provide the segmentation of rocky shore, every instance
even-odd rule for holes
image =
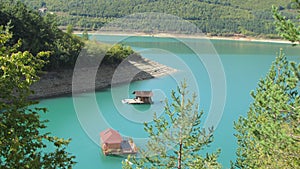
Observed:
[[[47,72],[43,74],[38,82],[32,85],[31,89],[35,92],[30,98],[33,99],[39,99],[44,98],[57,97],[66,95],[74,93],[80,93],[97,90],[103,89],[116,84],[129,83],[133,81],[149,79],[153,78],[168,75],[177,71],[174,69],[156,62],[142,57],[132,57],[118,65],[101,65],[98,67],[83,67],[75,69],[59,70],[60,71]]]

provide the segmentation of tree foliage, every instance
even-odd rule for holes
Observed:
[[[300,97],[299,93],[300,85],[300,64],[297,65],[295,62],[288,61],[281,50],[274,63],[273,63],[269,72],[264,79],[261,79],[255,92],[250,93],[254,100],[254,101],[251,105],[246,118],[241,117],[235,124],[235,128],[238,132],[236,136],[238,140],[237,159],[235,166],[239,168],[300,168],[300,162]],[[279,12],[280,8],[273,7],[275,22],[277,29],[282,37],[295,43],[299,43],[299,29],[298,25],[285,17]],[[298,9],[300,2],[295,0],[291,2],[295,4]]]
[[[10,30],[12,33],[12,38],[8,40],[10,41],[7,43],[11,45],[17,43],[18,39],[22,39],[22,43],[18,50],[23,51],[30,51],[33,55],[37,55],[41,51],[50,51],[49,64],[45,67],[49,70],[60,68],[71,67],[74,65],[78,55],[80,51],[83,46],[83,42],[77,37],[63,32],[57,27],[55,15],[47,14],[42,17],[38,12],[31,9],[19,1],[2,0],[0,4],[0,25],[6,25],[9,21],[12,26]]]
[[[154,116],[153,124],[144,123],[145,130],[149,135],[149,140],[146,146],[146,149],[140,149],[140,158],[133,157],[123,162],[123,168],[179,168],[220,168],[220,165],[217,161],[219,151],[211,154],[202,155],[202,150],[210,144],[213,140],[213,129],[201,129],[201,117],[203,113],[198,111],[198,106],[195,102],[196,97],[194,94],[190,99],[187,89],[186,83],[185,82],[181,84],[181,88],[177,89],[179,96],[172,90],[172,98],[173,102],[169,104],[166,100],[165,112],[165,116],[158,117]]]
[[[116,44],[109,48],[105,54],[105,56],[103,62],[107,64],[120,63],[121,63],[121,61],[125,59],[129,56],[134,54],[137,55],[139,54],[134,53],[134,52],[130,46],[126,46],[121,44]]]
[[[276,21],[275,22],[277,30],[279,33],[281,37],[294,43],[295,44],[299,44],[300,42],[300,26],[298,22],[294,22],[290,19],[285,16],[281,15],[283,14],[279,12],[279,8],[277,7],[273,7],[273,11],[274,17]],[[292,7],[290,8],[300,9],[300,1],[298,0],[291,0],[293,1],[289,4]],[[300,17],[300,15],[298,15],[298,20]],[[298,12],[299,14],[299,11]]]
[[[281,51],[273,64],[269,72],[264,79],[261,79],[258,84],[256,91],[251,93],[254,101],[251,105],[246,118],[241,117],[235,124],[235,128],[238,132],[236,136],[238,140],[237,161],[235,165],[239,168],[290,168],[292,169],[300,167],[300,97],[299,93],[300,85],[299,86],[300,78],[300,64],[296,65],[296,63],[288,61]]]
[[[85,29],[82,34],[83,41],[84,40],[89,40],[89,36],[87,30]]]
[[[88,44],[88,34],[86,29],[84,32],[82,38],[72,34],[74,29],[73,24],[68,24],[67,27],[66,33],[59,29],[57,24],[58,16],[51,13],[47,13],[42,15],[35,10],[29,8],[18,0],[14,1],[2,0],[0,6],[0,25],[4,25],[9,22],[11,23],[12,38],[9,40],[8,44],[15,44],[20,39],[22,39],[22,43],[18,50],[23,51],[30,51],[34,56],[40,51],[49,51],[51,56],[44,60],[50,62],[43,68],[47,70],[53,70],[69,68],[73,68],[79,55],[85,44]],[[110,64],[114,61],[118,62],[124,58],[123,53],[131,54],[127,48],[116,45],[108,52],[107,56]],[[41,3],[37,3],[45,8],[45,2]],[[68,3],[63,3],[62,6]]]
[[[50,52],[39,52],[35,57],[28,51],[22,52],[17,49],[22,46],[21,41],[13,45],[9,43],[13,35],[8,32],[8,28],[4,29],[3,26],[0,26],[0,131],[0,168],[8,169],[11,168],[71,168],[75,162],[73,161],[75,157],[66,152],[66,147],[70,140],[66,140],[51,136],[43,130],[46,128],[45,121],[41,121],[39,114],[47,110],[44,108],[33,108],[36,102],[28,100],[28,96],[33,92],[30,89],[30,85],[38,80],[37,72],[42,68],[45,63],[44,58],[48,56]]]
[[[122,62],[124,60],[130,56],[135,57],[141,57],[141,55],[133,51],[133,49],[129,46],[128,46],[121,44],[114,44],[114,45],[102,43],[94,40],[87,40],[89,41],[85,41],[85,46],[82,51],[82,53],[81,53],[84,58],[85,59],[81,61],[85,63],[82,65],[91,66],[99,66],[99,62],[106,65],[116,66]]]
[[[104,0],[71,0],[67,3],[57,0],[44,0],[48,10],[57,14],[59,18],[59,25],[64,26],[71,24],[78,28],[88,28],[92,30],[98,29],[114,19],[124,17],[134,13],[153,12],[164,13],[174,15],[196,24],[201,31],[213,35],[219,35],[228,36],[240,33],[240,28],[244,29],[246,34],[254,36],[261,35],[276,34],[274,25],[272,24],[274,20],[271,15],[271,7],[272,5],[280,7],[280,9],[289,19],[296,19],[296,15],[292,12],[290,10],[286,4],[286,0],[267,0],[263,1],[257,0],[246,0],[242,1],[238,0],[157,0],[124,0],[120,1]],[[36,10],[42,6],[39,0],[22,0],[27,4]],[[173,28],[177,28],[177,25],[168,25],[170,26],[167,30],[172,30]]]

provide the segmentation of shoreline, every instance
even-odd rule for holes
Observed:
[[[153,61],[142,57],[132,58],[134,60],[127,60],[122,66],[123,74],[119,75],[118,82],[112,84],[112,80],[115,73],[115,70],[119,67],[116,65],[102,65],[98,68],[93,67],[89,68],[81,68],[82,74],[79,74],[79,78],[84,80],[78,82],[81,87],[74,91],[72,87],[73,87],[73,81],[72,81],[74,70],[72,69],[54,71],[45,73],[41,75],[40,80],[32,85],[31,88],[34,92],[29,98],[33,100],[42,99],[53,98],[65,96],[72,96],[72,94],[77,94],[103,90],[113,85],[128,83],[135,81],[151,79],[168,75],[173,73],[177,71],[177,70]],[[156,37],[167,38],[185,38],[196,39],[219,40],[231,40],[235,41],[258,42],[277,43],[288,44],[292,44],[291,42],[282,40],[255,39],[251,38],[233,37],[212,37],[199,35],[195,36],[183,34],[171,34],[161,33],[157,34],[135,33],[113,32],[87,32],[91,35],[101,35],[124,36]],[[94,86],[92,87],[86,87],[90,85],[83,81],[89,81],[89,79],[95,79]],[[96,77],[91,77],[92,72],[96,72]],[[79,34],[83,32],[75,32],[72,34]],[[131,74],[135,74],[134,78]]]
[[[195,35],[183,34],[163,33],[150,34],[137,32],[110,32],[104,31],[106,32],[96,31],[88,31],[88,34],[91,35],[102,35],[121,36],[131,36],[150,37],[169,38],[174,38],[178,37],[179,38],[196,39],[200,39],[217,40],[230,40],[235,41],[254,42],[260,42],[273,43],[292,44],[291,42],[287,40],[277,39],[269,39],[250,37],[242,37],[234,36],[230,37],[216,36],[209,36],[202,34]],[[84,32],[80,31],[74,31],[73,34],[81,34]]]
[[[72,96],[72,95],[104,90],[111,86],[114,86],[122,84],[130,83],[134,81],[146,80],[150,79],[157,78],[175,73],[177,70],[167,66],[151,60],[141,57],[132,57],[127,60],[123,61],[120,65],[101,65],[98,67],[84,67],[77,69],[70,69],[48,72],[41,75],[40,80],[32,85],[31,88],[34,92],[28,99],[34,100],[52,98],[60,97],[65,96]],[[74,72],[76,77],[74,80]]]

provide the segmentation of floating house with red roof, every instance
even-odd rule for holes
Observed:
[[[137,152],[137,148],[135,144],[132,140],[128,139],[123,139],[119,132],[110,128],[109,128],[101,132],[100,133],[100,141],[102,146],[102,150],[105,156],[106,155],[119,155],[136,154]]]

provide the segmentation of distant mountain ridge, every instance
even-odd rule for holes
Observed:
[[[90,30],[96,30],[114,19],[123,17],[134,13],[151,12],[157,12],[171,14],[192,22],[203,32],[211,35],[228,36],[235,34],[242,34],[250,36],[267,36],[272,37],[276,32],[273,23],[273,19],[271,10],[273,5],[279,7],[282,12],[290,19],[296,19],[297,13],[292,9],[292,4],[284,0],[242,0],[244,1],[238,0],[71,0],[67,1],[53,0],[21,0],[28,6],[37,10],[43,7],[48,11],[55,13],[58,17],[58,24],[61,26],[66,26],[70,24],[77,28],[86,28]]]

